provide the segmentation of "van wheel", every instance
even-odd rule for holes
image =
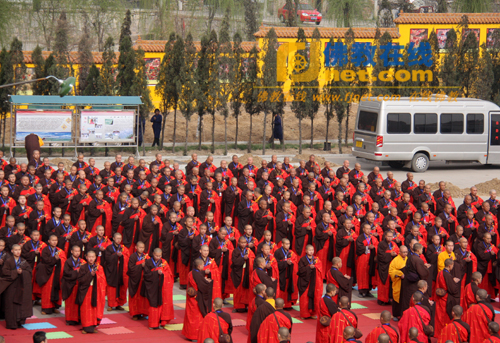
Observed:
[[[418,154],[415,154],[411,162],[411,169],[415,172],[424,172],[428,169],[429,163],[429,159],[425,154],[421,153],[416,153]]]
[[[391,168],[395,169],[399,169],[403,168],[404,164],[403,162],[395,161],[391,161],[387,163]]]

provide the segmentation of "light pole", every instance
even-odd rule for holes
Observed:
[[[60,97],[64,97],[65,95],[69,94],[74,87],[76,83],[76,78],[74,77],[68,77],[67,79],[63,80],[51,75],[49,75],[49,76],[32,80],[23,81],[15,83],[0,85],[0,88],[5,88],[20,85],[31,83],[33,83],[45,80],[52,79],[56,80],[60,85],[59,92]]]

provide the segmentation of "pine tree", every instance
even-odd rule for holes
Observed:
[[[95,96],[99,95],[100,83],[100,72],[99,70],[94,63],[93,63],[90,68],[86,79],[86,87],[83,91],[82,94],[86,96]]]
[[[208,81],[207,112],[211,114],[212,118],[212,136],[211,153],[215,153],[215,117],[216,111],[220,108],[218,98],[219,93],[220,95],[220,89],[221,87],[219,77],[219,45],[216,32],[213,29],[210,36],[208,51]]]
[[[244,0],[243,2],[245,10],[245,29],[246,39],[249,41],[255,41],[254,33],[258,31],[258,25],[257,21],[258,11],[257,2],[253,0]]]
[[[56,64],[46,71],[47,73],[63,80],[72,74],[72,67],[69,58],[69,26],[67,19],[66,12],[62,11],[58,20],[55,32],[53,51],[54,57]],[[55,82],[52,82],[50,94],[59,94],[59,84]]]
[[[478,41],[474,33],[472,32],[466,35],[462,35],[461,40],[459,45],[459,49],[456,68],[461,80],[461,87],[464,97],[469,97],[471,96],[473,84],[476,76],[479,63],[479,50]],[[467,29],[467,25],[465,25],[463,29]]]
[[[325,142],[328,143],[329,137],[329,132],[330,122],[333,118],[334,114],[334,109],[335,97],[338,89],[334,88],[336,85],[336,81],[332,79],[333,80],[327,80],[322,90],[322,101],[324,105],[325,109],[324,113],[326,120],[326,127]],[[335,42],[333,38],[330,38],[329,44],[332,48]],[[329,57],[324,57],[327,58]]]
[[[196,68],[195,64],[196,54],[196,49],[193,43],[193,39],[191,33],[188,33],[184,46],[184,62],[179,73],[179,78],[176,85],[178,89],[179,97],[179,109],[186,120],[185,133],[185,141],[183,154],[187,157],[188,133],[189,122],[192,116],[196,111],[197,107],[196,104],[197,94],[199,90],[196,77]]]
[[[209,77],[209,63],[208,58],[210,42],[210,38],[204,34],[201,39],[201,46],[200,51],[198,54],[197,76],[197,80],[199,87],[199,91],[197,94],[197,99],[198,129],[198,134],[199,138],[198,145],[198,150],[202,149],[201,148],[203,125],[203,116],[206,114],[208,105],[207,106],[209,87],[208,81]]]
[[[12,63],[14,70],[14,82],[20,82],[25,80],[26,70],[26,66],[24,62],[23,45],[21,41],[17,37],[11,42],[10,52]],[[15,86],[14,89],[14,94],[18,94],[26,89],[22,86]]]
[[[53,53],[51,53],[45,60],[44,69],[46,72],[46,76],[51,75],[51,73],[50,72],[54,70],[55,67],[56,69],[56,60]],[[52,91],[52,82],[50,81],[44,81],[46,82],[41,82],[39,83],[43,85],[43,90],[42,95],[50,95]]]
[[[267,34],[264,43],[263,50],[265,54],[263,58],[262,75],[261,85],[263,86],[263,90],[261,94],[267,96],[261,96],[261,106],[264,113],[263,148],[263,154],[265,154],[266,146],[266,127],[267,115],[270,113],[274,115],[279,114],[283,114],[284,110],[284,97],[282,89],[282,82],[277,82],[277,49],[278,45],[277,36],[274,28],[271,28]]]
[[[0,74],[0,84],[8,84],[14,82],[14,68],[12,62],[12,57],[10,53],[3,49],[0,55],[0,61],[1,65]],[[1,118],[0,127],[0,133],[3,127],[2,143],[2,147],[5,147],[5,124],[7,115],[10,110],[9,95],[13,93],[13,87],[8,87],[4,88],[0,88],[0,120]]]
[[[393,27],[394,25],[393,19],[392,8],[391,3],[387,0],[383,0],[380,4],[378,12],[379,24],[380,27],[386,27],[384,28]]]
[[[287,27],[296,27],[297,25],[297,16],[295,15],[296,11],[294,0],[286,0],[286,8],[288,12],[288,15],[286,19],[284,17],[283,20],[284,22]]]
[[[233,51],[234,67],[231,79],[230,78],[231,92],[231,103],[232,113],[236,120],[235,137],[235,149],[237,149],[239,123],[238,123],[241,112],[241,108],[243,104],[243,89],[244,67],[242,59],[243,53],[244,52],[241,46],[242,40],[240,33],[235,33],[233,40]]]
[[[45,61],[42,54],[42,50],[38,44],[33,51],[31,56],[34,66],[34,78],[36,79],[43,78],[47,76],[45,72]],[[33,95],[43,95],[45,87],[44,86],[44,82],[36,82],[32,84],[32,89]]]
[[[106,41],[104,46],[104,50],[102,56],[103,60],[103,64],[100,72],[99,83],[99,95],[110,96],[115,95],[116,91],[115,70],[115,63],[116,55],[114,51],[114,42],[112,37],[108,37]]]
[[[262,110],[262,104],[259,100],[259,94],[260,90],[256,87],[261,85],[260,81],[258,77],[260,70],[259,71],[258,59],[259,53],[255,45],[251,50],[248,57],[248,68],[245,79],[242,86],[243,92],[243,99],[245,99],[245,111],[250,115],[249,136],[247,150],[250,154],[252,146],[251,144],[252,140],[252,130],[253,116],[259,114]]]
[[[432,52],[432,64],[430,67],[422,66],[420,67],[426,70],[431,70],[433,77],[432,81],[425,82],[425,86],[434,94],[436,94],[440,92],[439,85],[439,72],[440,66],[439,45],[437,35],[434,29],[429,35],[428,40],[424,40],[424,42],[428,42],[430,44]]]
[[[299,121],[299,154],[302,154],[302,120],[306,117],[308,112],[307,103],[307,88],[305,88],[306,84],[302,82],[293,81],[292,86],[290,92],[293,96],[293,100],[291,104],[291,108],[295,115]],[[305,50],[299,50],[295,53],[293,65],[294,69],[294,73],[296,73],[297,65],[296,63],[299,61],[305,61],[306,57],[306,53]],[[306,43],[306,37],[303,29],[299,27],[297,35],[297,43]]]
[[[371,83],[373,88],[372,91],[373,95],[378,95],[383,94],[390,91],[390,89],[381,88],[387,86],[392,86],[392,83],[380,80],[378,77],[381,71],[390,71],[391,67],[387,65],[384,67],[384,62],[382,58],[383,51],[384,51],[382,47],[387,44],[392,45],[392,39],[389,33],[387,31],[379,38],[375,53],[375,65],[372,69],[372,78],[375,80]]]
[[[225,16],[222,22],[219,37],[219,50],[218,59],[220,79],[220,84],[218,97],[219,107],[219,112],[224,116],[224,128],[225,150],[224,155],[227,155],[228,148],[227,147],[227,120],[229,113],[228,102],[230,101],[231,93],[231,80],[233,79],[234,69],[234,60],[232,52],[232,47],[229,34],[230,28],[230,9],[227,7]]]
[[[164,135],[166,119],[169,110],[172,106],[172,94],[177,94],[177,89],[174,90],[173,87],[176,87],[176,83],[171,82],[170,78],[175,77],[176,74],[172,67],[172,62],[174,58],[173,53],[173,49],[176,39],[176,35],[172,32],[170,35],[168,40],[165,45],[163,58],[160,67],[158,78],[158,82],[155,88],[155,92],[162,98],[160,107],[163,115],[161,139],[160,142],[160,150],[164,149],[163,148]]]
[[[487,48],[484,42],[481,47],[481,58],[479,62],[479,66],[476,74],[472,89],[473,89],[473,97],[476,98],[491,101],[492,99],[492,87],[494,82],[494,78],[493,65],[491,55]]]
[[[131,32],[130,28],[131,24],[131,15],[130,10],[128,10],[121,28],[121,31],[119,43],[119,49],[120,55],[118,61],[118,73],[116,79],[118,95],[124,96],[128,96],[132,95],[131,90],[135,78],[136,60],[135,52],[132,47]]]
[[[307,117],[309,117],[311,123],[311,127],[310,148],[313,149],[314,131],[314,119],[318,111],[321,104],[320,100],[319,83],[317,77],[314,81],[308,82],[306,90],[307,95],[305,100],[307,112],[306,113]],[[316,27],[312,35],[311,45],[314,43],[318,44],[321,48],[321,38],[319,30]],[[319,54],[310,54],[310,59],[309,64],[316,63],[320,66],[320,58]],[[320,47],[320,51],[322,50]],[[315,61],[312,60],[315,59]]]
[[[457,33],[454,29],[448,30],[446,41],[446,47],[447,53],[444,57],[442,61],[441,67],[439,71],[439,77],[442,81],[442,86],[447,88],[451,88],[460,86],[461,81],[456,67],[458,58],[458,42]]]
[[[79,85],[78,83],[79,94],[83,94],[87,87],[87,79],[89,75],[90,68],[93,63],[92,44],[90,38],[90,33],[87,25],[85,25],[78,45],[78,50],[79,70],[78,77]]]

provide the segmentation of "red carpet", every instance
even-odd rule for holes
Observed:
[[[147,338],[147,343],[160,342],[165,342],[166,338],[169,342],[186,342],[180,331],[158,330],[149,330],[147,326],[147,320],[133,321],[127,313],[106,314],[105,317],[115,322],[114,324],[102,325],[98,328],[107,331],[115,331],[114,335],[101,332],[94,334],[81,334],[81,326],[67,326],[63,317],[58,317],[47,319],[28,319],[27,324],[47,322],[58,328],[43,330],[47,332],[64,332],[74,337],[72,338],[50,339],[51,343],[55,341],[59,343],[70,342],[74,343],[87,342],[143,342]],[[377,305],[376,300],[364,300],[356,303],[369,308],[353,310],[359,318],[359,328],[366,336],[379,322],[378,318],[381,311],[385,309],[390,310],[390,306],[385,307]],[[301,323],[294,324],[292,331],[292,343],[304,343],[309,341],[314,342],[316,329],[316,320],[306,320]],[[32,342],[32,335],[37,330],[28,330],[24,329],[12,330],[5,329],[4,323],[0,323],[0,335],[4,336],[7,343],[25,343]],[[236,326],[232,336],[235,343],[246,342],[247,332],[245,326]],[[170,324],[179,324],[183,323],[184,310],[176,308],[175,312],[176,317]],[[230,313],[233,319],[246,320],[246,314]],[[299,311],[290,310],[292,317],[299,318]],[[397,327],[397,322],[392,322],[393,327]],[[230,312],[232,308],[226,308],[225,311]],[[497,323],[500,318],[497,314]],[[129,333],[123,333],[124,329]]]

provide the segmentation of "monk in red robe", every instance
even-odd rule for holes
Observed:
[[[111,311],[114,309],[122,311],[127,299],[127,295],[128,277],[127,272],[129,257],[129,251],[122,243],[122,235],[119,233],[115,233],[113,237],[113,243],[106,248],[104,256],[105,257],[104,270],[105,272],[107,285],[106,292],[108,303],[107,311]]]
[[[87,264],[81,267],[79,271],[78,282],[78,292],[76,302],[80,307],[80,313],[82,328],[82,334],[93,333],[97,333],[97,327],[100,323],[103,317],[105,303],[106,289],[106,279],[104,270],[96,261],[96,255],[94,251],[89,251],[86,256],[87,260]]]
[[[209,313],[204,317],[199,329],[198,334],[197,342],[204,342],[208,338],[212,339],[215,342],[220,342],[219,338],[221,334],[225,334],[231,336],[233,329],[231,317],[229,314],[222,311],[223,304],[223,300],[220,298],[215,298],[213,302],[213,312]]]
[[[479,284],[481,284],[482,280],[482,276],[480,272],[474,272],[471,276],[471,281],[466,287],[465,285],[464,291],[461,297],[461,305],[465,312],[472,304],[477,304],[476,296],[477,292],[479,289]]]
[[[314,240],[316,251],[316,255],[320,260],[322,264],[323,276],[325,280],[327,271],[331,269],[331,261],[335,254],[335,238],[337,234],[337,231],[334,226],[335,222],[331,218],[330,213],[323,213],[321,221],[317,223],[315,235]]]
[[[488,330],[488,325],[491,321],[495,321],[495,312],[493,308],[487,299],[488,295],[487,291],[483,289],[478,289],[476,296],[477,304],[474,304],[465,312],[463,320],[469,325],[471,330],[470,335],[470,343],[481,343],[489,337]]]
[[[40,256],[41,252],[47,245],[43,242],[40,241],[40,232],[37,230],[33,230],[31,233],[31,239],[23,245],[22,250],[22,256],[30,265],[32,269],[32,280],[33,300],[41,299],[41,289],[36,280],[36,267],[40,260]],[[0,254],[0,261],[2,257],[6,257],[6,252],[2,251]],[[5,242],[3,242],[4,246],[5,248]]]
[[[345,328],[350,326],[357,329],[358,323],[358,319],[356,315],[349,309],[350,303],[347,297],[341,297],[339,301],[339,311],[332,316],[329,328],[329,343],[344,343],[344,337],[343,333]]]
[[[220,272],[219,267],[216,263],[215,260],[209,257],[209,247],[203,244],[199,250],[199,257],[197,257],[203,261],[203,271],[206,279],[211,279],[213,284],[212,301],[216,298],[221,298],[221,289],[222,281]]]
[[[446,259],[444,264],[445,268],[440,272],[438,274],[436,282],[436,289],[440,288],[446,291],[443,297],[436,294],[436,306],[435,327],[435,331],[439,333],[444,327],[448,323],[453,319],[452,312],[453,307],[460,304],[460,279],[453,277],[452,272],[454,267],[454,263],[452,259]]]
[[[81,249],[77,245],[72,247],[70,256],[66,261],[63,268],[63,276],[61,282],[62,294],[62,298],[65,302],[65,313],[66,325],[77,325],[80,321],[79,307],[76,303],[78,288],[77,282],[80,268],[86,264],[86,260],[80,259]]]
[[[311,216],[311,209],[308,207],[303,207],[302,214],[297,216],[295,223],[294,230],[294,251],[301,257],[305,255],[305,251],[304,247],[309,244],[313,244],[313,239],[315,231],[316,224],[314,220]]]
[[[291,334],[292,328],[292,318],[289,313],[285,312],[283,309],[284,304],[284,300],[278,297],[275,302],[275,311],[273,315],[268,315],[264,320],[260,326],[258,332],[257,337],[258,343],[281,343],[278,339],[278,330],[281,328],[287,328]]]
[[[424,332],[424,325],[429,325],[431,317],[430,309],[421,304],[423,297],[422,292],[415,292],[412,298],[414,306],[411,307],[404,311],[400,321],[399,322],[399,330],[401,338],[401,342],[404,343],[411,341],[410,332],[410,328],[416,328],[418,331],[418,341],[423,342],[427,342],[427,336]]]
[[[375,237],[371,235],[371,228],[368,223],[364,223],[362,227],[362,232],[356,240],[356,273],[358,285],[358,292],[361,297],[373,297],[370,292],[373,286],[372,278],[375,276],[376,265],[375,258],[377,254],[378,241]]]
[[[371,331],[367,336],[364,343],[378,343],[378,337],[382,334],[387,334],[390,338],[390,342],[395,343],[399,342],[399,334],[396,328],[392,327],[390,323],[392,316],[390,312],[386,310],[383,310],[380,316],[380,325]]]
[[[327,282],[333,284],[337,287],[338,291],[333,300],[337,303],[339,298],[346,296],[348,299],[351,303],[352,295],[352,291],[353,283],[354,279],[350,276],[341,272],[343,261],[338,257],[334,257],[332,260],[332,267],[327,275]]]
[[[150,330],[157,329],[166,325],[170,320],[174,319],[174,313],[172,297],[173,297],[173,288],[174,278],[167,262],[162,259],[162,249],[156,248],[153,253],[153,258],[147,259],[144,266],[144,285],[141,291],[144,290],[144,297],[146,297],[149,303],[148,320],[148,325]]]
[[[178,259],[177,264],[179,276],[179,282],[182,290],[186,287],[187,283],[188,274],[191,268],[191,257],[192,243],[194,238],[198,233],[194,225],[194,218],[190,216],[185,218],[185,227],[182,228],[177,236],[177,243],[179,251]]]
[[[236,312],[242,312],[248,307],[252,298],[252,290],[250,287],[250,276],[252,275],[255,255],[248,247],[247,240],[243,237],[238,238],[238,247],[233,250],[232,255],[231,275],[230,275],[235,291],[233,299],[234,303],[234,308]]]
[[[209,256],[214,259],[217,264],[218,265],[221,279],[221,297],[224,299],[228,297],[230,293],[234,292],[233,283],[230,277],[230,273],[229,269],[231,265],[231,257],[234,246],[231,242],[228,237],[227,229],[223,227],[218,230],[217,236],[212,239],[209,245]]]
[[[452,309],[452,314],[453,320],[446,325],[442,330],[436,331],[438,338],[438,343],[444,343],[450,341],[454,343],[469,342],[470,332],[470,328],[468,324],[461,320],[463,310],[461,306],[455,305]]]
[[[143,271],[146,260],[150,258],[148,254],[144,254],[145,246],[143,242],[139,241],[136,245],[136,252],[131,255],[129,259],[127,274],[129,278],[128,285],[128,293],[129,313],[133,320],[138,320],[139,318],[148,316],[148,299],[141,295],[141,291],[143,287]]]
[[[329,343],[329,326],[331,318],[334,314],[338,312],[338,305],[333,299],[337,294],[338,290],[336,286],[330,283],[326,287],[326,293],[322,298],[319,303],[319,310],[316,331],[316,343]]]
[[[298,267],[298,285],[297,285],[300,297],[300,315],[302,319],[311,318],[316,319],[317,313],[319,310],[319,301],[320,301],[323,289],[323,280],[322,265],[318,258],[314,256],[314,247],[311,245],[306,245],[306,255],[299,260]]]
[[[489,336],[490,334],[489,338],[484,341],[484,343],[499,343],[500,341],[500,337],[499,333],[500,329],[500,325],[498,323],[494,322],[491,322],[488,324]]]
[[[40,263],[37,265],[36,280],[42,291],[42,314],[60,313],[58,309],[61,305],[61,300],[62,300],[60,283],[63,272],[63,266],[66,260],[66,254],[61,249],[57,248],[57,236],[53,234],[49,236],[48,244],[50,244],[42,250]]]
[[[100,225],[96,227],[96,235],[91,237],[88,241],[86,249],[87,252],[91,250],[96,252],[97,259],[97,263],[101,263],[105,249],[113,242],[105,236],[105,230],[104,226]]]
[[[186,301],[186,308],[184,316],[184,321],[182,333],[187,339],[192,340],[198,339],[198,332],[203,319],[212,309],[212,298],[213,284],[211,279],[206,279],[203,272],[203,262],[200,258],[194,261],[194,268],[188,275],[188,279]]]
[[[297,286],[298,282],[298,264],[299,258],[297,254],[290,249],[291,245],[289,238],[282,238],[281,247],[275,252],[274,256],[278,264],[279,274],[279,282],[278,297],[282,298],[285,302],[285,308],[288,309],[294,305],[298,299],[298,290]]]

